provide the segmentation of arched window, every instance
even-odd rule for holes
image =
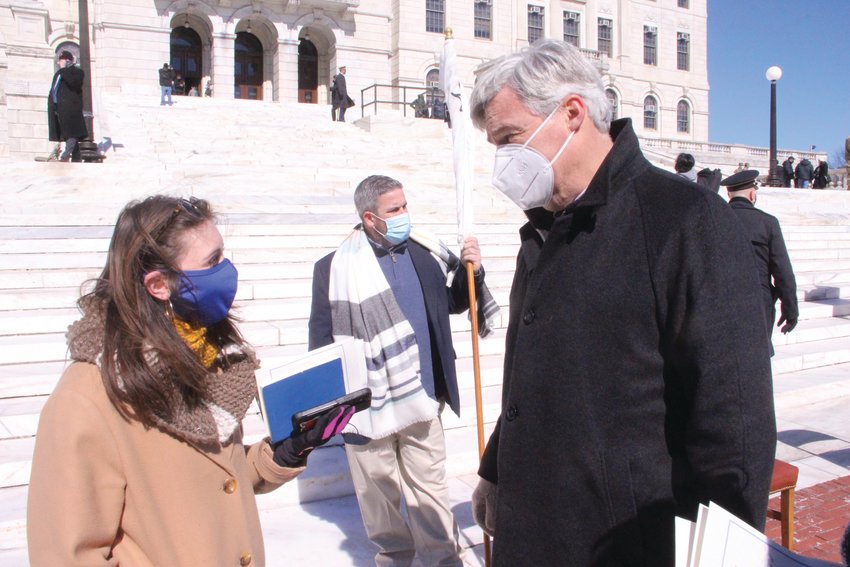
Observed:
[[[606,89],[605,93],[608,99],[612,109],[612,121],[618,119],[619,115],[618,108],[619,103],[617,94],[614,90],[610,89]]]
[[[263,66],[263,46],[259,39],[251,33],[245,32],[237,32],[234,47],[234,98],[262,100]]]
[[[679,100],[677,107],[677,132],[684,133],[690,133],[690,106],[688,102],[684,100]]]
[[[652,96],[647,96],[644,101],[644,128],[648,130],[657,130],[657,117],[658,105],[656,99]]]
[[[193,86],[201,91],[200,83],[202,75],[202,42],[198,33],[190,27],[180,26],[172,29],[170,36],[170,63],[180,80],[175,81],[174,93],[182,95],[188,93]]]

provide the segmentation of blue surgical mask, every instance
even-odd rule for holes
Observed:
[[[411,228],[411,221],[408,213],[404,213],[387,219],[384,219],[375,215],[375,217],[385,222],[387,231],[386,234],[380,233],[390,244],[395,245],[401,244],[407,240],[410,234]]]
[[[183,272],[181,277],[180,288],[176,296],[172,296],[172,305],[175,313],[183,320],[189,322],[196,322],[205,327],[215,324],[225,319],[231,307],[235,297],[238,285],[238,271],[230,261],[226,259],[211,268],[200,270],[188,270]]]
[[[575,131],[571,131],[562,146],[551,161],[529,145],[560,107],[556,107],[538,127],[524,144],[507,144],[496,148],[492,185],[508,197],[523,210],[543,207],[552,200],[554,189],[554,175],[552,166],[569,144]]]

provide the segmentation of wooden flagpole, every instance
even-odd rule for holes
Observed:
[[[476,411],[479,461],[483,455],[485,448],[482,395],[480,372],[480,363],[478,341],[478,318],[473,264],[471,262],[466,264],[467,274],[471,325],[474,384]],[[491,559],[490,537],[484,532],[483,540],[485,567],[490,567]]]

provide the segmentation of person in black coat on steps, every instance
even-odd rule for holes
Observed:
[[[89,137],[83,115],[82,89],[85,75],[83,70],[73,64],[75,57],[68,51],[62,51],[58,60],[59,69],[54,74],[48,96],[48,116],[49,140],[55,142],[66,141],[65,149],[60,158],[61,161],[81,161],[78,141]]]

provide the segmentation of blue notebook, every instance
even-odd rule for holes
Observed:
[[[324,404],[362,387],[366,379],[365,357],[361,343],[351,338],[316,350],[269,370],[267,374],[258,373],[258,388],[260,408],[272,442],[276,442],[291,436],[293,414]]]

